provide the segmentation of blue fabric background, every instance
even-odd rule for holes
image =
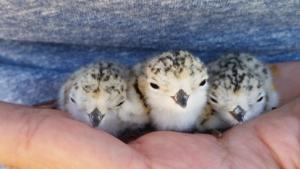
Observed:
[[[105,47],[120,47],[144,49],[184,49],[205,51],[226,50],[243,50],[275,52],[291,50],[299,50],[300,10],[300,0],[294,0],[188,0],[118,0],[29,0],[1,0],[0,5],[0,39],[8,39],[77,44],[94,45]]]
[[[82,65],[97,60],[113,60],[125,64],[132,65],[162,51],[182,49],[188,50],[200,57],[203,61],[208,62],[217,58],[220,54],[232,52],[249,52],[255,54],[264,61],[269,62],[291,61],[300,59],[300,0],[251,0],[247,1],[237,0],[154,0],[150,1],[136,0],[92,0],[88,1],[82,0],[73,1],[47,0],[1,0],[0,6],[0,100],[16,103],[32,104],[55,98],[61,84],[71,72]]]

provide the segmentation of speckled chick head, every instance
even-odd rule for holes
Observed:
[[[231,125],[235,125],[241,122],[246,121],[264,112],[266,106],[268,95],[267,97],[268,92],[265,87],[266,81],[267,78],[271,78],[265,76],[267,70],[263,64],[262,64],[252,56],[240,55],[235,55],[231,54],[222,57],[218,60],[210,64],[209,65],[210,82],[211,86],[209,90],[208,97],[208,102],[211,106],[214,111],[225,121]],[[254,60],[257,64],[253,63]]]
[[[102,119],[109,114],[118,112],[118,111],[126,99],[126,94],[127,84],[126,82],[129,72],[122,68],[122,66],[116,64],[104,62],[99,62],[87,66],[74,73],[65,84],[62,88],[60,94],[60,107],[66,111],[70,112],[74,117],[82,121],[88,122],[94,127],[98,126]]]
[[[193,56],[190,52],[183,51],[177,52],[166,52],[159,55],[144,63],[141,73],[138,79],[139,81],[139,87],[145,98],[146,104],[150,107],[152,119],[155,125],[160,129],[172,129],[174,128],[180,130],[182,124],[182,128],[187,128],[189,125],[194,117],[198,114],[203,105],[203,102],[206,102],[206,95],[208,86],[207,82],[208,76],[206,67],[198,58]],[[177,123],[177,126],[172,123]]]

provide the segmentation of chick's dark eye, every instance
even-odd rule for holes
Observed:
[[[117,107],[122,105],[124,102],[123,100],[122,102],[120,102],[117,106],[116,104]]]
[[[77,103],[76,102],[71,96],[70,99],[73,103]]]
[[[154,83],[150,83],[150,86],[155,89],[159,89],[159,86],[158,85]]]
[[[198,85],[200,86],[204,86],[206,84],[206,80],[204,80]]]
[[[262,101],[264,97],[263,96],[261,97],[256,101],[258,102]]]
[[[217,103],[219,102],[215,99],[211,97],[210,100],[215,103]]]

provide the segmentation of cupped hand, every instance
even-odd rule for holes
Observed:
[[[299,79],[295,78],[299,70],[300,63],[285,63],[278,66],[279,71],[276,77],[276,85],[282,96],[282,104],[279,108],[256,119],[234,128],[225,132],[222,138],[218,138],[205,134],[188,134],[173,132],[153,132],[145,135],[127,144],[99,130],[94,129],[70,118],[63,112],[47,109],[39,109],[2,103],[0,105],[0,163],[23,169],[71,168],[86,169],[100,168],[111,169],[130,168],[144,169],[156,168],[161,169],[173,168],[184,169],[188,168],[207,169],[229,169],[285,168],[289,169],[300,168],[300,98]]]

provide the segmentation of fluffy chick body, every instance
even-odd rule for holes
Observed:
[[[135,89],[133,84],[136,80],[134,75],[130,70],[123,66],[108,62],[97,62],[84,67],[72,74],[62,87],[59,94],[59,105],[60,109],[69,112],[73,118],[88,124],[95,128],[99,128],[107,132],[116,136],[125,129],[140,127],[149,122],[148,112]]]
[[[135,67],[136,73],[138,77],[138,87],[144,98],[146,104],[150,111],[150,120],[152,124],[156,129],[161,130],[188,131],[195,128],[198,116],[199,116],[207,100],[207,93],[208,85],[207,81],[208,77],[207,70],[205,66],[200,60],[189,53],[184,51],[180,51],[178,52],[165,52]]]
[[[225,129],[233,126],[245,121],[247,121],[256,117],[264,112],[271,110],[277,106],[279,102],[279,97],[277,92],[273,85],[272,74],[269,68],[253,56],[249,54],[241,53],[243,54],[231,54],[223,56],[216,61],[208,65],[209,69],[210,81],[211,86],[208,93],[208,105],[199,121],[198,126],[199,131],[215,129]]]

